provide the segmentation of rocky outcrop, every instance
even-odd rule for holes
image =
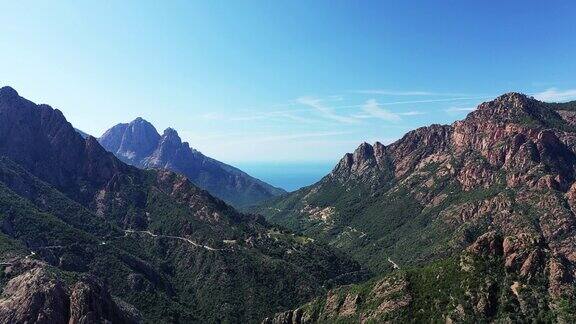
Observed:
[[[208,157],[198,151],[191,148],[187,142],[183,142],[176,131],[171,128],[166,129],[162,135],[158,134],[153,125],[141,118],[137,118],[129,124],[118,124],[107,131],[98,139],[102,146],[126,163],[142,168],[166,169],[183,174],[194,183],[219,198],[237,207],[242,207],[257,204],[255,203],[286,193],[282,189],[276,188],[248,175],[240,170]]]
[[[141,318],[137,311],[129,305],[122,302],[121,308],[106,289],[98,280],[92,277],[85,277],[71,286],[67,286],[45,263],[28,259],[11,260],[10,265],[4,270],[4,275],[8,280],[0,297],[0,322],[5,323],[103,323],[107,322],[118,323],[141,323]]]
[[[402,275],[386,277],[364,286],[366,292],[358,293],[356,289],[349,287],[342,287],[328,292],[326,296],[313,301],[295,310],[279,313],[274,316],[264,320],[262,324],[287,324],[326,323],[343,321],[348,322],[368,323],[379,322],[386,318],[393,318],[393,314],[397,314],[408,309],[411,303],[412,299],[407,278]]]
[[[142,322],[141,317],[133,306],[119,300],[113,299],[105,287],[95,277],[86,277],[73,285],[70,289],[70,316],[69,323],[80,323],[85,324],[103,322],[108,321],[114,323],[138,323]]]
[[[359,179],[373,177],[381,173],[385,173],[390,172],[390,158],[387,154],[387,148],[382,144],[377,142],[373,145],[364,142],[357,148],[353,154],[349,153],[344,156],[333,171],[329,176],[344,181],[350,179]]]

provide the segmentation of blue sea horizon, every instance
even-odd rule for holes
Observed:
[[[242,162],[231,164],[250,175],[270,184],[290,192],[313,184],[320,180],[333,169],[335,162]]]

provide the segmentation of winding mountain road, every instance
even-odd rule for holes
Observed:
[[[224,249],[218,249],[205,245],[200,244],[193,241],[187,238],[183,237],[174,236],[166,235],[161,235],[155,234],[149,231],[124,230],[125,234],[126,235],[136,233],[145,234],[150,236],[154,238],[166,238],[179,240],[184,241],[194,246],[198,247],[203,248],[210,251],[221,251]]]

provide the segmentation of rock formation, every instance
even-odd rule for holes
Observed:
[[[252,177],[238,169],[208,157],[198,151],[191,148],[187,142],[183,142],[176,131],[171,128],[166,129],[161,136],[152,125],[140,117],[128,124],[118,124],[107,131],[98,139],[102,146],[126,163],[142,168],[166,169],[183,174],[195,184],[236,207],[246,207],[285,193],[282,189],[276,188],[264,182]]]

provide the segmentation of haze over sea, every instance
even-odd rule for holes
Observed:
[[[247,162],[231,163],[235,166],[253,176],[274,186],[282,188],[288,191],[294,191],[298,189],[312,184],[318,181],[324,176],[330,172],[338,161],[330,161],[328,162]]]

